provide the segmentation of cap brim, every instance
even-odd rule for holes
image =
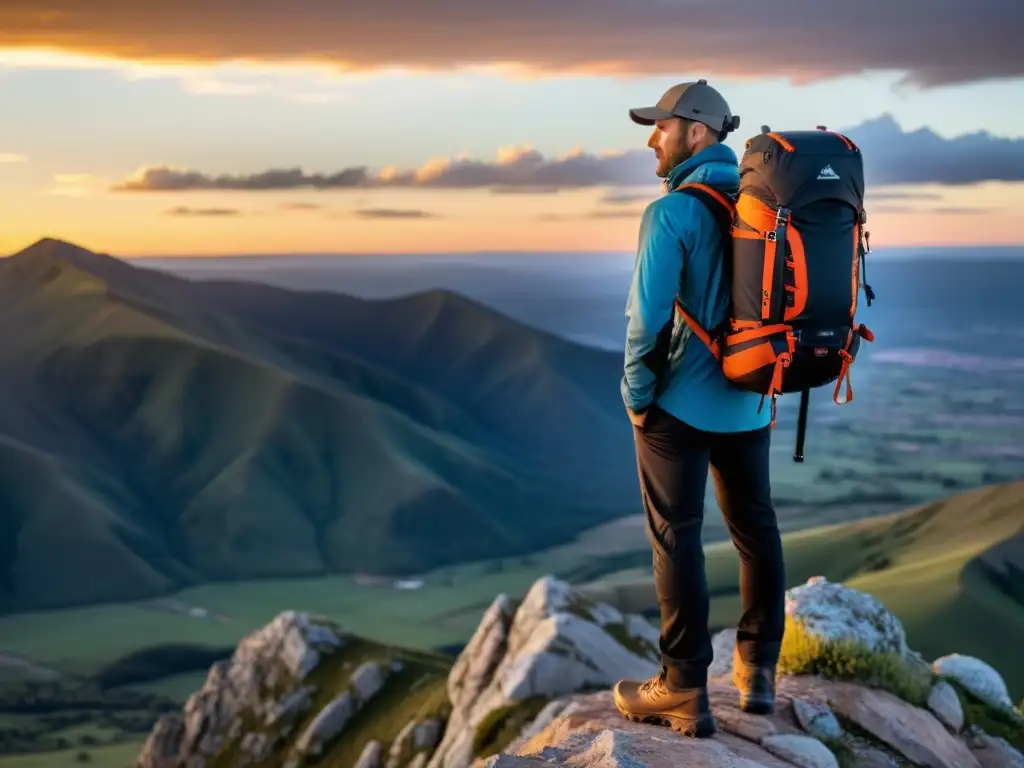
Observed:
[[[634,122],[641,125],[652,125],[659,120],[667,120],[676,117],[672,112],[660,108],[656,106],[650,107],[629,109],[629,115]]]

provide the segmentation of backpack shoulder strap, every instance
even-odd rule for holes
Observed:
[[[724,250],[723,269],[723,278],[727,284],[731,284],[732,250],[732,237],[731,233],[735,212],[735,204],[728,196],[709,186],[698,183],[682,183],[673,190],[697,199],[712,213],[720,232],[722,246]],[[721,351],[719,339],[715,338],[694,319],[677,299],[676,310],[695,334],[709,349],[716,359],[720,359]]]

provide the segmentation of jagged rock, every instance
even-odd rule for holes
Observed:
[[[959,733],[964,724],[964,712],[959,697],[954,689],[949,683],[940,680],[932,686],[927,699],[927,706],[943,724],[954,733]]]
[[[386,673],[379,663],[369,661],[361,665],[351,676],[350,681],[361,701],[365,702],[372,698],[384,685]]]
[[[1014,709],[1006,685],[1001,675],[989,665],[978,658],[957,654],[951,654],[938,659],[932,664],[936,674],[954,679],[977,698],[997,708],[1008,710]]]
[[[843,734],[843,729],[826,702],[820,700],[796,698],[792,703],[795,717],[800,726],[808,733],[818,739],[829,738],[840,738]]]
[[[481,763],[482,768],[543,768],[547,765],[545,762],[538,760],[505,753],[500,753],[489,758]]]
[[[472,762],[472,741],[476,726],[491,712],[506,705],[535,696],[554,698],[592,687],[608,687],[621,678],[644,679],[658,672],[658,631],[642,618],[625,616],[610,606],[593,603],[559,580],[549,577],[537,580],[516,610],[505,596],[501,596],[489,607],[479,628],[460,655],[450,676],[448,694],[453,709],[443,740],[429,762],[430,768],[464,768]]]
[[[386,768],[399,768],[405,755],[411,750],[411,741],[417,724],[414,720],[407,723],[397,735],[390,746]]]
[[[161,759],[176,755],[179,762],[214,755],[228,743],[244,737],[241,728],[241,715],[245,712],[265,721],[269,718],[280,718],[285,712],[279,699],[281,687],[295,686],[311,672],[319,662],[321,652],[340,646],[343,640],[332,630],[314,623],[306,613],[287,611],[280,614],[269,623],[241,640],[231,658],[213,664],[202,687],[189,697],[178,720],[184,725],[180,729],[170,722],[157,723],[137,761],[138,768],[159,768]]]
[[[267,712],[265,722],[268,727],[277,724],[289,724],[295,720],[299,714],[309,709],[312,703],[312,695],[315,690],[314,686],[305,685],[300,688],[282,700],[273,704]],[[228,741],[233,740],[241,730],[242,722],[240,718],[236,718],[228,735]]]
[[[261,762],[269,756],[269,752],[271,745],[270,741],[266,733],[258,732],[247,732],[242,738],[240,746],[242,751],[250,756],[255,762]]]
[[[823,639],[838,641],[854,641],[874,651],[892,651],[905,658],[908,652],[905,632],[901,622],[874,597],[841,584],[831,583],[822,576],[810,578],[806,584],[786,591],[786,613],[807,632]]]
[[[180,715],[176,714],[169,714],[158,718],[148,736],[136,761],[136,768],[177,768],[179,761],[179,748],[185,732],[185,725]]]
[[[839,768],[838,762],[834,754],[820,741],[814,737],[788,734],[779,734],[766,737],[759,743],[768,751],[800,768]]]
[[[710,739],[695,739],[684,737],[666,728],[633,723],[623,718],[615,709],[611,692],[573,696],[573,714],[559,716],[538,734],[512,752],[490,758],[483,765],[493,768],[541,768],[555,766],[573,766],[579,768],[723,768],[793,768],[793,764],[776,757],[758,745],[727,733],[720,733]]]
[[[526,740],[533,737],[554,720],[558,715],[563,713],[570,702],[566,699],[562,698],[553,700],[547,703],[530,724],[527,725],[519,735],[519,739]]]
[[[902,768],[906,765],[906,761],[900,759],[876,744],[870,743],[863,739],[855,739],[848,745],[853,756],[853,765],[857,768]]]
[[[379,768],[382,752],[382,744],[376,740],[372,740],[367,743],[361,753],[354,767],[355,768]]]
[[[833,710],[914,763],[929,768],[979,768],[978,762],[962,742],[950,734],[940,722],[928,711],[914,706],[887,692],[851,683],[832,682],[827,686],[826,696]]]
[[[984,768],[1024,768],[1024,755],[1002,738],[990,736],[976,726],[969,726],[964,733],[965,742],[979,763]]]
[[[322,747],[340,734],[349,720],[355,713],[357,709],[357,702],[350,692],[346,691],[336,697],[322,709],[307,727],[296,743],[296,748],[300,753],[317,755],[321,751]]]
[[[431,750],[436,747],[441,737],[443,725],[442,721],[438,718],[427,718],[426,720],[416,723],[412,736],[413,747],[417,750]]]

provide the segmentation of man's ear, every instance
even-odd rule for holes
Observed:
[[[689,128],[689,134],[688,138],[692,144],[697,144],[703,141],[706,137],[708,133],[708,127],[703,123],[696,121],[691,121]]]

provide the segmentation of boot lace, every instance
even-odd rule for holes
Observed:
[[[643,694],[647,694],[652,693],[664,685],[664,681],[667,674],[667,669],[663,666],[658,674],[648,679],[642,683],[638,691]]]

